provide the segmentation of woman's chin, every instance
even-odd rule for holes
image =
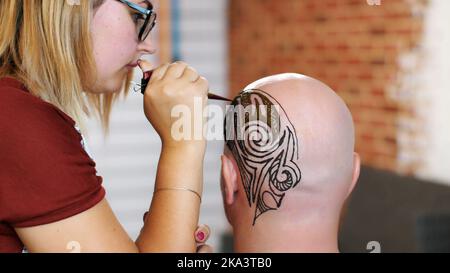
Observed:
[[[132,71],[128,70],[124,71],[121,71],[118,73],[113,77],[106,77],[98,78],[92,89],[89,93],[106,94],[113,94],[118,93],[123,90],[123,89],[126,85],[126,81],[129,81],[132,77]]]
[[[110,86],[106,88],[105,88],[104,92],[101,93],[105,94],[110,94],[119,93],[122,89],[123,88],[122,84],[119,84],[114,86]]]
[[[122,79],[111,80],[105,81],[99,84],[95,89],[95,93],[106,94],[110,94],[119,93],[123,88],[124,83],[126,79],[127,78],[120,78]]]

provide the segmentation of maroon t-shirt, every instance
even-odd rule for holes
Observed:
[[[82,137],[76,128],[74,120],[54,106],[30,94],[22,84],[13,78],[7,77],[0,79],[0,252],[21,252],[24,246],[13,228],[32,227],[51,223],[71,217],[91,208],[100,202],[105,197],[105,192],[102,186],[102,178],[97,175],[94,161],[90,157],[84,149]]]

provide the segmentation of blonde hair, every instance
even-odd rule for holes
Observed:
[[[84,128],[83,120],[86,116],[90,116],[90,108],[94,110],[101,122],[105,133],[108,131],[110,111],[113,103],[117,98],[119,94],[98,94],[82,91],[90,91],[95,81],[96,70],[90,32],[90,21],[95,9],[102,4],[104,0],[81,0],[77,1],[57,0],[1,0],[0,5],[0,23],[2,30],[0,37],[0,77],[11,76],[22,82],[32,94],[54,105],[74,119],[80,128]],[[125,95],[128,90],[130,75],[125,83],[124,81]]]

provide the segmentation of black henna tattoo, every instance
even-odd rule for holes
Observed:
[[[253,225],[255,225],[257,218],[267,211],[279,209],[285,196],[286,192],[297,186],[301,179],[301,171],[297,163],[299,159],[299,147],[296,131],[282,107],[272,96],[261,90],[252,89],[244,91],[232,101],[232,107],[228,109],[224,124],[226,144],[234,156],[240,171],[249,206],[253,207],[256,203]]]

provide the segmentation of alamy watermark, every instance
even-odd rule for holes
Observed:
[[[174,121],[171,128],[171,136],[175,141],[192,140],[232,140],[269,141],[275,141],[279,138],[280,112],[280,105],[274,105],[269,106],[252,104],[247,106],[237,105],[227,105],[224,110],[223,107],[216,105],[209,105],[203,108],[203,103],[202,98],[194,98],[193,109],[186,105],[178,105],[172,108],[171,113],[171,117]]]

